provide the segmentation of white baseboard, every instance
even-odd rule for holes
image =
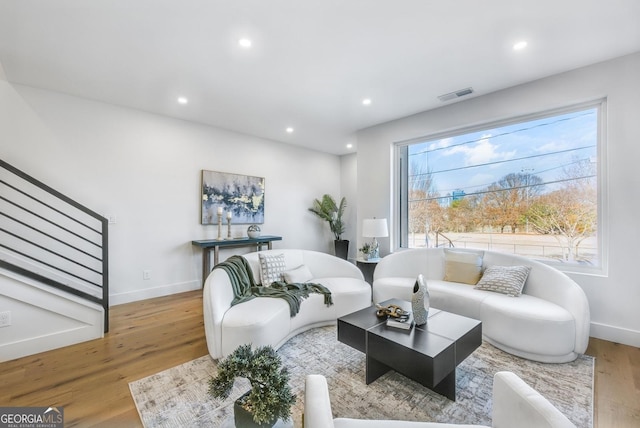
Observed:
[[[128,292],[114,294],[110,294],[110,306],[111,306],[158,297],[160,297],[194,290],[201,289],[202,285],[200,280],[194,280],[185,282],[172,284]]]
[[[591,322],[590,332],[590,336],[596,338],[640,348],[640,331],[623,328],[595,322]]]
[[[10,343],[0,344],[0,362],[8,361],[19,358],[79,343],[104,337],[101,325],[84,325],[76,328],[63,331],[56,331],[49,334],[25,339]]]

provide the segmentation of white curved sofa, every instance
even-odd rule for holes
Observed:
[[[515,266],[522,265],[531,267],[521,295],[516,297],[489,291],[475,289],[473,285],[444,281],[445,271],[445,254],[443,248],[423,248],[400,251],[385,257],[379,262],[374,273],[373,300],[379,302],[392,298],[410,300],[415,280],[422,273],[429,289],[431,306],[482,321],[483,338],[495,346],[509,353],[532,360],[549,363],[571,362],[586,350],[589,338],[590,316],[587,298],[582,288],[561,271],[540,262],[514,255],[488,251],[483,252],[482,267],[492,266]]]
[[[209,353],[215,360],[224,357],[243,344],[252,344],[256,346],[270,345],[277,349],[290,338],[310,328],[336,323],[337,318],[371,305],[371,286],[364,280],[362,272],[354,264],[329,254],[307,250],[284,249],[250,253],[243,255],[250,265],[256,282],[260,281],[259,254],[270,255],[284,254],[286,270],[292,270],[303,265],[308,268],[313,278],[307,282],[322,284],[330,290],[332,295],[333,306],[324,305],[324,295],[313,293],[302,302],[299,313],[291,318],[289,306],[285,300],[278,298],[260,297],[232,306],[230,304],[234,297],[229,276],[223,269],[213,269],[205,282],[203,294],[203,310],[206,339]]]
[[[574,424],[544,397],[513,373],[504,371],[494,374],[493,393],[492,426],[496,428],[575,428]],[[346,418],[333,418],[328,385],[324,375],[306,375],[305,382],[304,411],[304,428],[440,428],[489,428],[481,425],[463,425],[429,422],[413,422],[393,420],[370,420]]]

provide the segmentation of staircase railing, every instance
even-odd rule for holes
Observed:
[[[108,220],[107,219],[0,159],[0,267],[39,282],[98,304],[104,308],[104,332],[109,330]]]

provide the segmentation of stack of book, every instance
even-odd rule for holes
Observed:
[[[406,330],[410,330],[414,323],[413,315],[412,312],[409,312],[409,317],[402,319],[389,316],[387,319],[386,323],[388,327],[391,327]]]

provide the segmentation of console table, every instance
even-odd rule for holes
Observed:
[[[210,253],[213,248],[214,255],[214,266],[219,263],[219,253],[220,247],[255,247],[257,252],[263,249],[261,247],[267,243],[268,249],[272,249],[272,241],[277,241],[282,240],[282,237],[266,235],[253,238],[245,237],[234,239],[224,239],[220,240],[216,239],[204,240],[196,240],[192,241],[192,245],[202,248],[203,252],[203,278],[202,276],[203,286],[207,277],[211,270],[210,263]]]

